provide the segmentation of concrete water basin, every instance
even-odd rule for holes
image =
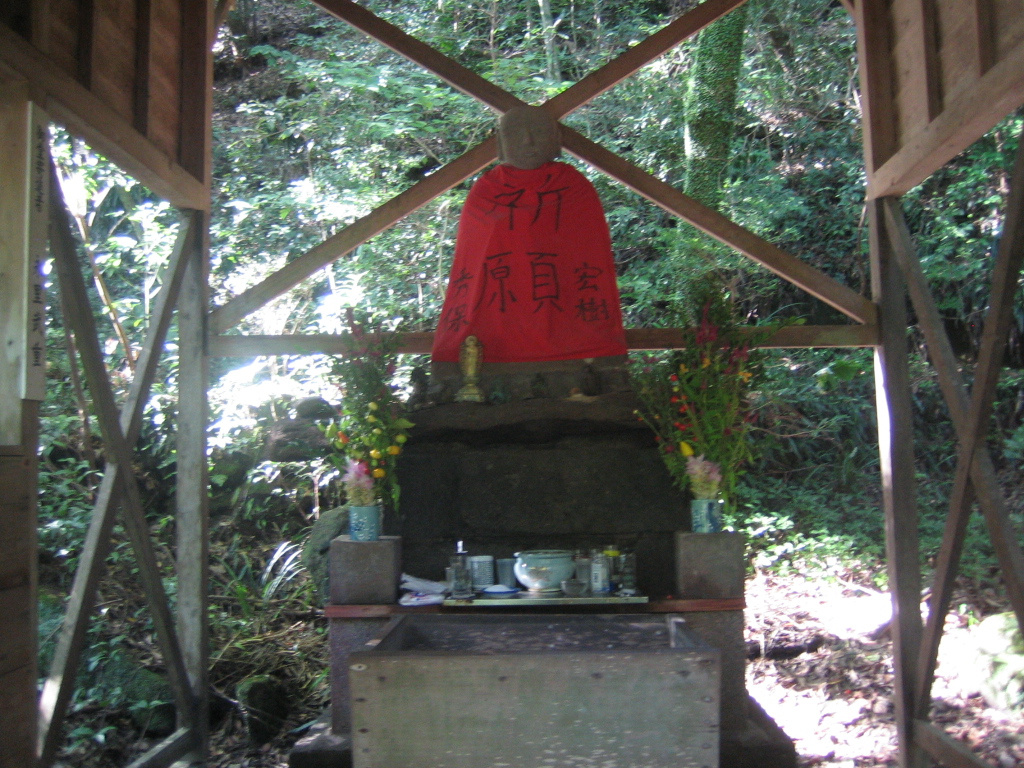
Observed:
[[[405,615],[391,622],[382,634],[349,658],[354,766],[358,768],[555,768],[559,766],[618,768],[714,768],[718,767],[720,666],[718,652],[692,635],[681,618],[632,615],[515,615],[493,616]]]

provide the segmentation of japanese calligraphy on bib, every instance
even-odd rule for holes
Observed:
[[[520,362],[562,360],[626,354],[626,346],[608,228],[596,190],[582,174],[566,163],[550,162],[530,171],[503,164],[487,172],[472,187],[461,216],[453,266],[432,352],[434,361],[458,361],[460,344],[470,334],[482,342],[486,362]]]

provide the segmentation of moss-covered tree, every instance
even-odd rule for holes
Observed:
[[[722,193],[722,179],[729,162],[730,144],[733,136],[737,85],[742,62],[743,42],[747,14],[746,5],[742,5],[704,30],[699,37],[685,105],[685,148],[687,161],[685,193],[714,208],[720,205]]]

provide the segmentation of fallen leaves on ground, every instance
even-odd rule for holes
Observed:
[[[855,580],[793,574],[785,575],[762,573],[748,581],[746,614],[748,655],[757,655],[747,665],[748,691],[795,742],[802,766],[828,766],[836,768],[888,767],[897,765],[897,739],[893,708],[894,678],[891,635],[888,630],[889,596]],[[990,709],[972,687],[970,671],[961,667],[961,646],[968,631],[967,614],[954,612],[947,621],[933,693],[932,721],[997,768],[1024,766],[1024,713],[1012,716]],[[983,606],[990,612],[1007,609],[993,589],[977,590],[962,582],[954,605]],[[783,648],[817,645],[816,649],[787,658]]]

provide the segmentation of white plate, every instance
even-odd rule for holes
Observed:
[[[490,594],[511,594],[519,592],[518,589],[499,584],[497,584],[485,588],[481,591]]]

